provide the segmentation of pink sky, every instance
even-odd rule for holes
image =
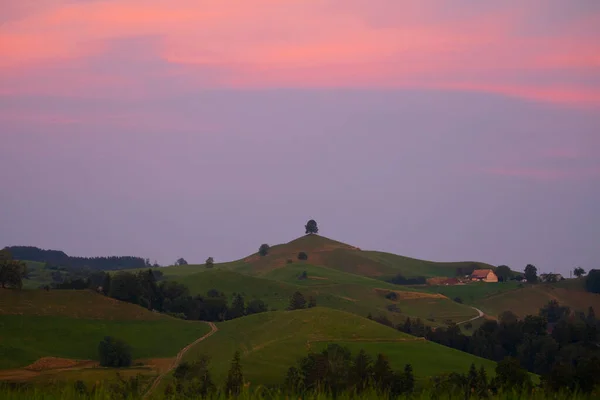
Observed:
[[[76,255],[134,254],[169,262],[180,256],[201,262],[210,255],[221,261],[246,256],[264,241],[272,244],[296,237],[308,217],[317,218],[324,234],[360,246],[434,260],[474,259],[521,269],[528,263],[538,263],[542,270],[600,267],[600,211],[600,2],[596,0],[509,0],[505,1],[437,0],[256,0],[252,1],[156,0],[1,0],[0,15],[0,180],[8,190],[0,191],[0,246],[22,244],[61,249]]]
[[[600,83],[596,80],[599,65],[600,10],[593,2],[533,1],[486,2],[475,5],[471,2],[421,1],[362,1],[268,0],[219,2],[192,0],[168,1],[146,0],[69,1],[47,0],[34,1],[8,0],[3,7],[3,23],[0,27],[0,91],[11,94],[30,93],[84,95],[126,86],[131,96],[144,95],[144,86],[152,79],[173,79],[174,75],[183,75],[187,84],[199,87],[254,88],[277,87],[371,87],[383,88],[422,87],[489,92],[535,100],[588,107],[600,107]],[[85,67],[86,61],[106,57],[119,40],[145,37],[148,41],[139,57],[164,67],[159,71],[146,71],[124,65],[110,72],[99,73]],[[54,82],[39,82],[37,76],[50,65],[58,72]]]

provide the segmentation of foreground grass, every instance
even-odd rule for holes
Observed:
[[[68,318],[64,317],[0,315],[0,369],[25,367],[41,357],[51,356],[76,359],[93,360],[97,359],[97,348],[100,341],[106,336],[112,336],[122,339],[132,347],[133,358],[170,357],[175,356],[181,348],[207,333],[210,329],[207,324],[200,322],[192,322],[171,318],[152,321],[115,321]]]
[[[111,400],[117,398],[135,400],[143,397],[139,395],[115,395],[115,392],[104,387],[100,387],[91,394],[80,393],[71,387],[63,388],[53,388],[49,387],[44,389],[37,388],[20,390],[10,390],[6,388],[0,388],[0,397],[4,400],[81,400],[85,399],[98,400]],[[326,393],[321,393],[294,395],[287,394],[280,391],[259,387],[245,389],[236,397],[228,396],[222,393],[211,396],[210,399],[217,400],[286,400],[293,399],[316,400],[332,400],[334,397]],[[485,398],[492,400],[519,400],[523,399],[540,400],[585,400],[597,398],[597,393],[586,395],[559,393],[548,394],[538,390],[525,393],[510,393],[492,394]],[[437,399],[454,400],[463,400],[468,397],[464,394],[438,393],[429,390],[398,398],[402,399],[423,400]],[[335,397],[336,400],[388,400],[389,397],[373,391],[368,391],[359,395],[355,394],[342,394]],[[150,397],[155,400],[180,399],[177,395],[167,396],[163,394],[157,394]],[[197,399],[202,398],[198,395]]]

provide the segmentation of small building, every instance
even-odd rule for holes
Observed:
[[[486,282],[490,283],[493,282],[498,282],[498,278],[496,274],[490,269],[481,269],[477,270],[474,270],[470,277],[471,281],[475,281]]]

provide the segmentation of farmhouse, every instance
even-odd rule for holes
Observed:
[[[490,269],[481,269],[479,270],[474,270],[470,277],[472,282],[473,281],[494,282],[498,282],[498,278],[496,274]]]

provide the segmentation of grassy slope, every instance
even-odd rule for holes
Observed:
[[[250,298],[255,297],[263,299],[272,308],[280,310],[286,307],[290,295],[296,290],[301,290],[305,296],[316,296],[319,305],[351,312],[361,316],[383,314],[398,322],[407,316],[428,319],[434,325],[442,324],[448,319],[458,322],[477,315],[472,309],[447,299],[435,298],[403,298],[397,305],[402,313],[390,312],[385,308],[393,303],[384,298],[382,293],[374,289],[389,289],[401,292],[416,292],[420,289],[394,285],[375,278],[394,275],[401,271],[408,276],[423,274],[434,276],[442,274],[453,275],[458,264],[433,263],[382,253],[361,251],[351,246],[316,235],[308,235],[285,244],[273,246],[265,258],[255,254],[231,263],[218,264],[210,270],[201,266],[189,266],[161,268],[166,278],[181,281],[190,287],[194,293],[201,294],[214,287],[229,294],[241,293]],[[299,251],[307,252],[310,260],[302,262],[296,261]],[[298,277],[306,269],[310,279],[300,281]],[[288,265],[288,260],[295,261]],[[409,272],[417,267],[416,272]]]
[[[24,315],[47,316],[62,316],[76,318],[113,320],[172,320],[172,318],[159,314],[151,312],[139,306],[118,301],[87,290],[51,290],[47,292],[43,290],[0,290],[0,315]]]
[[[45,269],[45,263],[32,261],[23,261],[27,266],[28,274],[27,278],[23,280],[23,287],[26,289],[36,289],[42,286],[46,285],[50,285],[53,281],[51,275],[55,271]],[[58,271],[64,275],[67,274],[63,271]]]
[[[227,269],[250,275],[259,275],[268,274],[271,270],[287,266],[287,260],[297,261],[297,254],[302,251],[308,254],[310,264],[329,267],[340,271],[373,278],[388,278],[400,273],[408,276],[423,276],[427,277],[442,276],[455,276],[456,267],[466,267],[474,264],[481,268],[494,268],[488,264],[477,262],[435,262],[405,257],[388,253],[373,251],[362,251],[355,247],[318,235],[306,235],[287,243],[272,246],[267,257],[262,257],[255,253],[243,259],[231,262],[215,264],[214,269]],[[169,267],[159,269],[168,277],[179,278],[207,270],[201,265],[189,265],[180,267]]]
[[[96,359],[98,342],[106,335],[122,338],[132,346],[134,357],[161,357],[174,356],[182,348],[210,330],[205,323],[184,321],[148,311],[142,307],[117,301],[88,291],[60,290],[52,290],[48,292],[40,290],[0,290],[0,368],[14,368],[28,365],[39,357],[50,356],[85,359]]]
[[[79,359],[97,359],[97,346],[104,336],[113,336],[124,340],[131,346],[134,358],[160,357],[171,357],[176,355],[180,349],[209,331],[208,325],[201,322],[190,322],[182,320],[170,319],[151,321],[114,321],[90,320],[64,317],[1,315],[0,320],[0,330],[2,338],[0,345],[0,368],[16,368],[26,366],[41,357],[50,356]]]
[[[416,375],[421,377],[457,369],[463,370],[473,362],[491,367],[493,363],[476,357],[415,338],[358,316],[334,310],[319,307],[314,309],[286,312],[275,312],[255,315],[219,324],[219,332],[195,346],[186,354],[185,359],[189,361],[196,359],[203,353],[212,357],[211,368],[218,383],[224,380],[231,359],[236,349],[242,352],[242,362],[246,379],[254,385],[261,384],[279,384],[283,382],[287,368],[293,365],[311,349],[317,350],[326,342],[346,343],[355,340],[365,340],[366,342],[350,343],[357,348],[363,347],[372,351],[380,351],[389,355],[394,366],[403,366],[406,362],[419,366],[415,370]],[[424,362],[438,358],[443,362]]]
[[[412,318],[433,319],[432,324],[436,325],[443,324],[445,320],[462,321],[478,314],[473,309],[444,298],[434,297],[428,294],[421,294],[411,289],[389,284],[381,281],[350,274],[327,268],[300,263],[291,264],[265,272],[261,277],[251,276],[220,269],[214,269],[187,276],[179,280],[187,285],[194,294],[203,294],[213,288],[223,291],[229,296],[235,293],[241,293],[246,299],[259,298],[266,302],[270,309],[283,310],[289,305],[289,299],[294,292],[298,290],[307,298],[311,296],[316,297],[318,305],[349,312],[362,316],[384,314],[397,323],[402,321],[408,316]],[[397,290],[401,300],[393,302],[384,297],[389,290]],[[395,304],[400,308],[400,313],[388,311],[386,307]],[[309,279],[301,281],[297,278],[305,269],[308,273]]]
[[[479,301],[491,296],[516,290],[518,289],[519,284],[518,282],[510,281],[511,282],[497,283],[490,283],[476,282],[465,285],[453,285],[445,286],[441,285],[437,286],[423,286],[419,287],[420,290],[432,293],[439,293],[451,299],[458,297],[462,299],[465,304],[478,304]]]
[[[586,292],[582,286],[582,281],[576,280],[568,280],[554,284],[547,284],[525,285],[524,287],[484,298],[474,303],[483,311],[493,316],[498,316],[502,311],[510,310],[521,317],[528,315],[537,315],[540,308],[544,306],[551,300],[556,300],[562,305],[568,306],[575,311],[582,311],[586,312],[591,305],[596,310],[600,310],[600,295]]]

